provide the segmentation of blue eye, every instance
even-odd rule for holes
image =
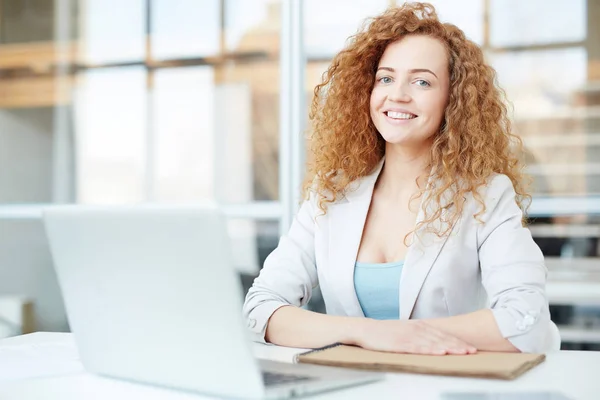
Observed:
[[[390,77],[386,76],[380,78],[376,81],[386,84],[389,83],[391,83],[392,79]]]
[[[419,86],[423,87],[427,87],[431,86],[429,82],[428,82],[424,80],[420,79],[414,82]]]

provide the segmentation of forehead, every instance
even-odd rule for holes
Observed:
[[[422,35],[409,35],[388,45],[383,54],[379,62],[379,67],[390,67],[399,70],[407,70],[417,68],[424,68],[432,70],[436,75],[448,70],[448,53],[443,43],[438,39]]]

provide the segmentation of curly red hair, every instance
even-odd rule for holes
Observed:
[[[367,20],[365,27],[351,38],[348,45],[334,57],[320,84],[316,86],[309,116],[312,121],[311,149],[313,158],[308,165],[307,181],[303,190],[307,197],[312,190],[319,195],[319,207],[326,214],[328,203],[334,202],[346,190],[351,182],[372,172],[385,154],[385,142],[371,120],[369,104],[379,60],[388,45],[408,35],[425,35],[439,39],[448,50],[450,81],[449,100],[439,132],[435,136],[431,152],[431,182],[435,183],[422,206],[426,211],[430,200],[440,205],[432,215],[427,215],[422,224],[429,224],[442,215],[442,195],[449,190],[452,196],[450,202],[456,205],[447,217],[452,221],[462,213],[462,200],[468,192],[473,194],[482,208],[473,216],[477,218],[485,212],[485,205],[478,191],[494,173],[505,174],[510,178],[517,194],[516,202],[524,211],[530,196],[526,191],[521,159],[522,149],[521,139],[511,133],[511,125],[504,100],[504,92],[497,86],[495,70],[485,63],[482,50],[454,25],[440,22],[433,6],[427,3],[408,3],[391,8],[379,16]]]

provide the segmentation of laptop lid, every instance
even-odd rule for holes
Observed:
[[[178,207],[145,206],[112,207],[56,206],[44,210],[44,222],[70,325],[80,352],[82,362],[88,371],[103,375],[171,387],[236,397],[262,397],[264,388],[258,366],[252,355],[250,344],[241,314],[242,294],[241,284],[230,262],[231,255],[225,219],[216,206]]]

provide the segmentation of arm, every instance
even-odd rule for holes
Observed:
[[[546,351],[543,347],[547,342],[546,336],[551,331],[549,309],[545,294],[546,269],[544,264],[543,255],[531,237],[529,230],[522,227],[522,213],[515,201],[515,193],[511,182],[506,176],[500,175],[495,177],[486,196],[486,212],[483,217],[485,224],[479,227],[478,236],[480,265],[483,283],[490,300],[490,308],[458,316],[425,320],[427,324],[465,341],[480,350],[511,352],[537,352]]]
[[[514,346],[510,341],[504,338],[498,327],[492,311],[488,309],[483,309],[467,314],[451,317],[425,320],[426,323],[434,327],[457,337],[474,346],[479,350],[509,352],[519,352],[519,349]]]
[[[440,355],[447,354],[460,354],[475,353],[476,349],[459,339],[419,320],[374,320],[369,318],[332,316],[320,314],[294,307],[281,307],[272,315],[267,328],[267,340],[275,344],[293,347],[316,348],[335,343],[354,345],[373,350],[391,352]]]
[[[305,201],[294,220],[288,234],[282,237],[278,246],[267,258],[263,268],[247,294],[243,309],[244,314],[255,341],[265,342],[292,347],[315,348],[338,342],[348,344],[356,344],[356,338],[352,335],[360,330],[365,322],[365,318],[357,318],[325,315],[300,308],[309,302],[313,288],[319,284],[315,262],[314,247],[315,212],[316,206],[313,197]]]
[[[476,351],[471,346],[420,321],[378,321],[366,318],[335,316],[320,314],[299,308],[309,301],[313,289],[318,283],[314,252],[314,203],[308,200],[302,206],[296,217],[288,234],[282,237],[278,247],[269,255],[260,274],[247,294],[243,309],[246,320],[255,341],[270,342],[275,344],[293,347],[315,348],[339,342],[375,350],[414,353],[437,354],[463,354]]]
[[[482,218],[484,222],[478,228],[478,249],[482,281],[489,300],[489,309],[469,314],[431,322],[435,325],[483,349],[503,349],[503,351],[542,352],[546,351],[547,336],[551,331],[550,313],[545,291],[545,285],[547,272],[543,255],[533,240],[530,231],[522,226],[522,213],[515,201],[515,194],[511,181],[504,175],[498,175],[490,183],[485,197],[486,211]]]
[[[297,214],[287,235],[282,236],[276,249],[268,256],[260,273],[247,293],[243,308],[243,313],[255,341],[264,342],[267,325],[272,315],[281,307],[288,306],[302,307],[309,302],[313,289],[319,284],[315,262],[314,247],[314,203],[312,198],[305,201]]]
[[[295,307],[281,307],[273,314],[268,324],[266,335],[266,341],[279,345],[306,348],[317,348],[336,343],[342,343],[352,345],[358,344],[353,334],[361,330],[365,319],[361,318],[325,315]]]

